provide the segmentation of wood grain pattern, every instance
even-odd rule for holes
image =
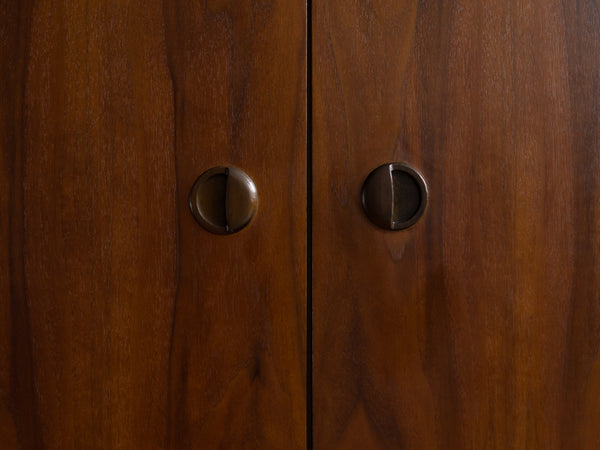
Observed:
[[[141,1],[6,1],[0,2],[0,364],[0,440],[4,449],[159,448],[303,448],[305,440],[306,156],[306,73],[305,5],[300,1]],[[186,199],[195,177],[218,163],[237,165],[253,176],[262,202],[255,223],[236,236],[213,236],[201,229],[190,215]]]
[[[596,449],[600,447],[600,259],[600,156],[598,150],[600,131],[600,15],[598,2],[549,0],[470,1],[320,0],[313,3],[314,81],[314,391],[315,449],[354,448]],[[390,161],[404,161],[421,170],[429,183],[430,201],[424,219],[405,232],[386,232],[373,227],[362,214],[359,198],[360,186],[371,169]]]
[[[165,3],[168,54],[174,85],[179,202],[185,210],[190,185],[202,170],[225,163],[243,168],[255,182],[259,193],[259,212],[251,226],[240,233],[225,237],[200,233],[190,214],[181,215],[180,281],[176,307],[170,382],[170,440],[174,448],[200,447],[215,448],[301,448],[305,447],[306,400],[305,379],[306,305],[306,77],[305,4],[301,1],[217,1],[204,3],[182,0]]]

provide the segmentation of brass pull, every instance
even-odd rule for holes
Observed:
[[[423,214],[426,208],[428,192],[426,182],[418,171],[403,163],[390,163],[381,166],[372,171],[364,182],[362,189],[362,204],[367,217],[376,225],[387,230],[398,230],[405,229],[415,224]]]
[[[231,234],[239,231],[248,225],[257,212],[258,206],[258,196],[256,188],[251,178],[239,168],[219,166],[210,169],[202,174],[195,182],[191,190],[189,199],[191,212],[198,223],[210,232],[218,234]]]

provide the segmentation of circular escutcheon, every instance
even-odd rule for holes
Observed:
[[[427,184],[421,174],[415,169],[403,163],[389,163],[378,167],[369,174],[362,187],[362,205],[367,217],[376,225],[387,230],[398,230],[405,229],[415,224],[422,216],[426,209],[428,194]]]
[[[235,167],[219,166],[210,169],[198,177],[191,190],[189,200],[191,212],[197,222],[210,232],[218,234],[231,234],[239,231],[248,225],[257,212],[258,206],[258,196],[256,188],[251,178],[243,171]]]

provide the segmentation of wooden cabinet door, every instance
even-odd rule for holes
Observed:
[[[305,448],[306,420],[306,4],[298,0],[117,1],[3,0],[0,6],[0,446],[4,449],[66,449]],[[259,192],[259,213],[247,229],[229,237],[210,234],[193,221],[187,197],[197,175],[216,165],[235,165],[251,175]]]
[[[314,449],[600,449],[600,4],[594,0],[544,0],[314,0],[313,5],[313,168],[314,186],[313,333]],[[360,205],[360,187],[372,168],[391,161],[405,162],[422,172],[430,188],[426,214],[410,229],[394,232],[377,229],[365,218]]]
[[[0,3],[0,440],[6,449],[161,449],[212,448],[595,449],[600,447],[600,175],[600,12],[595,0],[485,0],[435,2],[428,0],[316,0],[309,2],[312,36],[307,33],[307,3],[297,0],[5,1]],[[259,193],[259,213],[247,229],[228,237],[209,234],[192,219],[187,198],[196,176],[218,164],[240,167],[253,178]],[[360,187],[372,168],[391,161],[405,162],[422,172],[430,191],[424,218],[406,231],[388,232],[373,226],[361,211]],[[307,86],[307,49],[312,53],[311,81]],[[307,123],[307,99],[313,108]]]

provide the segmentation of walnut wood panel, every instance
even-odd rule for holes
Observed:
[[[591,0],[396,1],[316,0],[313,7],[314,159],[314,448],[495,449],[595,449],[600,447],[600,154],[600,16],[598,3]],[[371,169],[389,161],[403,161],[421,170],[429,184],[430,200],[424,218],[410,230],[390,233],[371,226],[360,209],[360,186]]]
[[[0,1],[0,441],[5,449],[303,448],[305,443],[306,151],[306,64],[305,5],[300,1],[122,1]],[[193,221],[186,199],[196,176],[213,165],[238,165],[254,179],[260,194],[260,210],[254,222],[239,234],[225,237],[208,234]]]

